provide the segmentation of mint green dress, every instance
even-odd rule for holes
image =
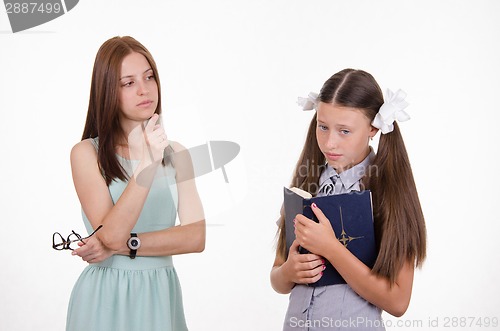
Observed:
[[[154,331],[158,330],[173,331],[187,330],[183,309],[181,287],[170,256],[146,257],[137,256],[134,260],[127,256],[115,255],[102,262],[89,265],[83,270],[72,291],[68,309],[66,330],[71,331],[81,330],[104,331]],[[174,226],[176,218],[177,195],[174,170],[171,166],[164,167],[160,166],[133,232],[140,233],[160,230]],[[128,184],[123,181],[113,181],[109,186],[109,192],[115,204]],[[134,162],[117,156],[120,162],[127,172],[134,168]],[[89,234],[93,230],[85,214],[82,212],[85,225]]]

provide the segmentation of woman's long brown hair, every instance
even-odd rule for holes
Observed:
[[[394,131],[381,135],[376,156],[363,180],[364,187],[371,190],[373,199],[375,232],[378,248],[378,256],[372,271],[377,274],[388,278],[392,284],[395,280],[399,271],[405,262],[411,262],[420,268],[426,256],[426,230],[424,218],[405,145],[397,123],[394,123]],[[361,70],[345,69],[335,74],[325,82],[319,95],[319,101],[359,109],[372,121],[384,102],[381,89],[373,77],[368,73]],[[325,158],[318,146],[316,135],[316,113],[310,124],[303,150],[296,166],[291,185],[301,188],[313,195],[317,194],[319,177],[326,164]],[[280,220],[277,254],[285,260],[287,255],[284,222],[284,213],[282,208]]]
[[[155,113],[161,114],[161,92],[159,76],[155,61],[150,53],[141,43],[129,36],[114,37],[104,42],[98,51],[95,59],[92,76],[89,103],[85,127],[82,136],[82,140],[99,137],[98,158],[99,167],[108,186],[114,179],[126,180],[127,176],[116,157],[116,145],[123,133],[119,121],[120,106],[119,93],[121,66],[123,59],[132,52],[140,53],[146,58],[152,69],[158,88],[158,101]]]

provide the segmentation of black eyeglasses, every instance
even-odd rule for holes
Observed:
[[[65,239],[64,238],[60,233],[56,232],[53,235],[53,244],[52,248],[56,250],[73,250],[77,248],[79,248],[78,247],[77,243],[84,240],[89,238],[93,235],[100,229],[102,228],[102,225],[101,225],[93,231],[90,235],[84,238],[82,238],[79,234],[74,231]]]

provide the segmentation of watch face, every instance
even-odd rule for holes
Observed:
[[[128,241],[128,247],[135,250],[139,248],[141,243],[139,238],[135,237],[131,237]]]

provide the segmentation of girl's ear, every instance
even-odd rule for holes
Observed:
[[[369,137],[370,135],[370,139],[373,139],[375,135],[376,135],[379,130],[380,129],[378,129],[373,126],[371,126],[370,132]]]

